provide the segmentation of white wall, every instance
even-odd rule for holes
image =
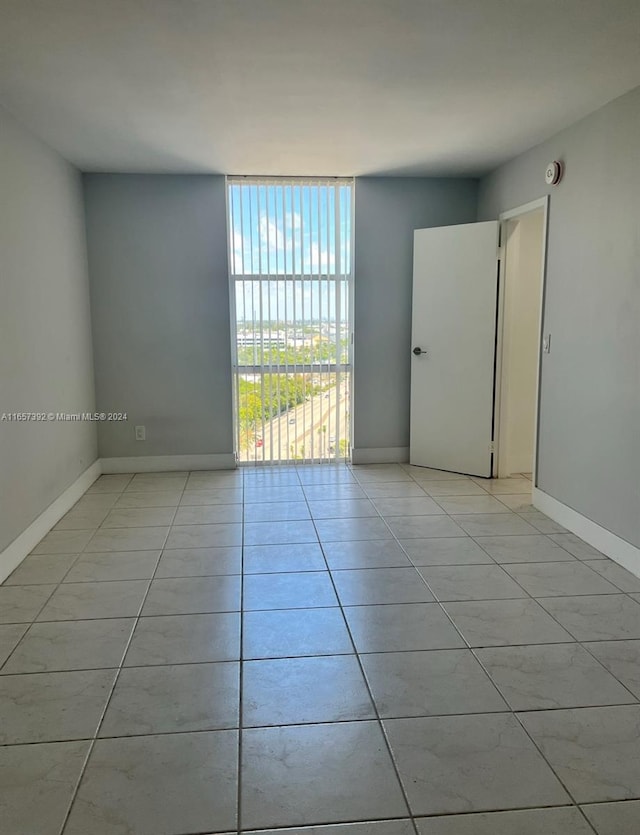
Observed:
[[[399,178],[357,178],[355,186],[355,324],[353,405],[354,461],[408,460],[410,401],[413,234],[414,229],[471,222],[476,218],[477,181],[469,179]]]
[[[95,409],[85,238],[80,174],[20,126],[0,108],[0,319],[0,412],[89,412]],[[96,459],[96,427],[93,423],[59,422],[13,423],[0,421],[0,552],[7,546]]]
[[[99,410],[128,412],[127,423],[104,423],[99,426],[99,451],[101,458],[176,455],[231,455],[233,451],[229,297],[225,189],[225,177],[202,175],[94,175],[84,176],[97,398]],[[135,441],[134,425],[146,425],[146,442]]]
[[[536,404],[543,241],[544,212],[537,210],[507,223],[506,259],[502,370],[500,438],[500,473],[501,477],[520,472],[531,472],[533,467]]]
[[[636,547],[640,545],[640,149],[640,87],[493,172],[480,184],[479,219],[496,218],[499,213],[550,193],[544,332],[552,334],[552,353],[543,356],[538,464],[539,489]],[[565,161],[565,178],[556,188],[544,185],[545,165],[554,158]]]

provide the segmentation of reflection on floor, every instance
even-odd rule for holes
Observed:
[[[243,469],[235,471],[102,476],[0,589],[0,731],[1,815],[3,835],[182,835],[341,824],[343,835],[544,835],[626,835],[640,831],[640,665],[640,581],[531,507],[528,478],[487,481],[401,465]]]

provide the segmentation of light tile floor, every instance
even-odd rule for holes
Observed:
[[[103,475],[0,589],[0,818],[3,835],[196,835],[285,828],[293,835],[308,827],[321,834],[380,835],[638,835],[640,825],[640,581],[531,507],[527,476],[490,482],[402,465],[251,468],[233,472]]]

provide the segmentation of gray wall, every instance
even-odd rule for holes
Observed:
[[[353,419],[354,447],[358,456],[370,449],[406,449],[409,443],[413,229],[470,222],[476,219],[477,182],[471,179],[393,178],[358,178],[355,187],[355,309]]]
[[[640,546],[640,87],[497,170],[481,182],[478,219],[494,218],[501,212],[550,192],[547,282],[543,330],[552,334],[552,352],[544,357],[542,377],[538,485],[545,492],[636,546]],[[567,167],[563,182],[555,188],[546,188],[543,177],[546,162],[561,158]]]
[[[81,412],[94,410],[93,375],[86,254],[80,174],[20,126],[0,108],[0,319],[0,412]],[[91,422],[0,423],[0,552],[9,544],[96,459],[96,427]]]
[[[98,409],[128,412],[126,424],[100,424],[99,452],[104,457],[232,452],[232,399],[224,178],[209,176],[139,175],[93,175],[84,176]],[[356,180],[355,247],[355,351],[357,372],[354,393],[355,446],[359,448],[403,448],[408,446],[412,261],[413,229],[475,220],[477,183],[472,180],[366,178]],[[147,425],[147,442],[135,442],[133,426]]]
[[[99,452],[101,457],[191,454],[228,454],[233,451],[231,373],[225,194],[224,177],[201,175],[95,175],[84,176],[85,200],[90,273],[97,402],[99,410],[128,412],[128,422],[99,424]],[[135,442],[134,425],[146,425],[146,442]]]

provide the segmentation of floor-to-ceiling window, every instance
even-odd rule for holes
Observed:
[[[234,364],[236,449],[239,461],[260,463],[291,461],[321,462],[349,458],[350,448],[352,237],[353,180],[333,178],[277,178],[228,177],[228,212],[231,294],[235,329]]]

